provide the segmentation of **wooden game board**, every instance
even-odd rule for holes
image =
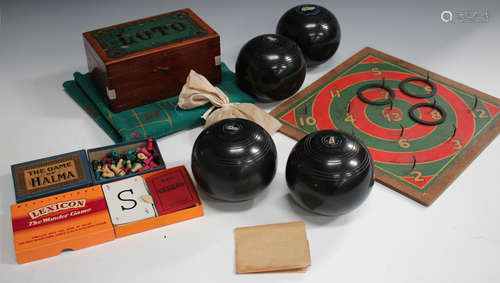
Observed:
[[[375,162],[376,180],[424,205],[430,205],[458,176],[474,159],[500,132],[500,99],[488,95],[371,48],[367,47],[362,50],[271,112],[283,124],[280,131],[298,140],[307,134],[317,130],[330,129],[339,129],[353,134],[368,146]],[[360,99],[358,95],[359,89],[368,84],[375,84],[388,88],[372,87],[366,88],[361,94],[369,101],[381,104],[390,100],[388,90],[392,90],[395,96],[392,102],[384,105],[369,104]],[[418,96],[428,96],[433,90],[434,83],[436,94],[431,98],[417,98],[403,93],[399,88],[401,81],[411,77],[417,77],[421,81],[412,81],[403,85],[409,93]],[[420,103],[428,103],[432,105],[418,108],[413,111],[416,118],[432,123],[444,120],[440,125],[425,125],[412,119],[409,114],[410,107]],[[444,113],[439,112],[435,107],[440,107]]]

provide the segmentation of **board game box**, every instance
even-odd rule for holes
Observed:
[[[88,151],[82,150],[12,165],[11,168],[17,204],[18,203],[57,194],[96,184],[100,184],[159,170],[164,169],[165,165],[164,161],[155,139],[149,138],[104,147],[89,149]],[[120,155],[124,155],[127,151],[145,147],[149,145],[152,147],[151,151],[152,153],[151,160],[156,160],[154,168],[145,166],[135,172],[129,172],[125,175],[117,175],[110,178],[97,178],[96,173],[91,163],[98,160],[106,159],[110,152],[115,151]]]
[[[188,9],[180,10],[90,31],[83,34],[84,43],[89,70],[92,74],[93,79],[109,105],[111,111],[118,112],[178,95],[191,69],[203,75],[213,84],[221,83],[220,36],[192,11]]]
[[[11,167],[15,191],[16,201],[18,203],[64,192],[76,189],[90,185],[92,181],[85,151],[81,150],[68,153],[13,165]]]
[[[184,167],[180,166],[155,174],[146,178],[147,183],[153,197],[159,215],[163,215],[197,205],[200,202],[193,184],[188,172],[186,171]]]
[[[149,143],[151,145],[153,154],[151,158],[155,159],[157,163],[158,163],[156,167],[145,170],[143,170],[147,167],[142,167],[140,171],[132,172],[127,172],[127,174],[121,176],[117,175],[111,178],[100,179],[96,176],[96,172],[93,170],[91,170],[91,174],[92,180],[94,184],[102,184],[115,181],[126,178],[132,177],[137,175],[155,171],[160,170],[165,168],[165,163],[162,156],[157,143],[156,139],[143,139],[121,143],[115,145],[111,145],[87,150],[87,154],[89,163],[90,164],[95,161],[102,160],[114,150],[120,156],[124,155],[130,151],[134,151],[138,149],[147,147]]]
[[[100,186],[93,186],[65,193],[34,200],[11,206],[12,224],[14,239],[14,245],[18,263],[23,263],[57,255],[66,250],[77,250],[115,239],[114,233],[104,196]]]
[[[47,197],[11,205],[12,225],[14,237],[14,245],[18,263],[24,263],[58,255],[63,251],[81,249],[122,237],[198,217],[203,216],[203,205],[187,170],[184,165],[123,179],[102,185],[97,185]],[[162,181],[153,189],[157,194],[157,189],[164,190],[169,196],[173,195],[174,199],[153,200],[148,186],[145,179]]]
[[[103,185],[103,191],[107,194],[106,198],[112,218],[120,217],[120,220],[114,221],[114,231],[117,238],[122,237],[198,217],[203,216],[203,205],[198,193],[194,187],[192,180],[185,166],[178,166],[144,174],[131,178]],[[171,189],[173,185],[176,186],[176,193],[187,188],[193,189],[188,194],[194,193],[187,198],[195,198],[189,201],[184,201],[182,205],[172,206],[170,202],[162,203],[151,195],[151,190],[156,193],[156,188],[151,189],[144,180],[160,178],[165,178],[165,176],[174,176],[174,178],[165,180],[164,186]],[[147,205],[154,205],[155,216],[143,209],[152,207]],[[133,184],[127,181],[131,179],[135,180]],[[186,194],[180,193],[181,196],[186,196]],[[119,221],[126,218],[129,220],[123,221]],[[105,192],[109,189],[110,193]],[[128,183],[120,183],[126,181]]]

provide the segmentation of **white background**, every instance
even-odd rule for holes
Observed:
[[[16,263],[13,245],[9,206],[15,202],[10,168],[12,164],[76,150],[103,146],[113,143],[97,125],[62,89],[62,82],[71,78],[74,71],[87,72],[81,34],[86,31],[189,6],[221,35],[222,59],[233,69],[239,49],[249,39],[259,34],[273,32],[280,16],[299,1],[234,1],[228,0],[206,1],[105,1],[8,1],[0,0],[0,84],[2,129],[0,170],[0,282],[207,282],[405,282],[500,282],[500,270],[498,260],[500,249],[498,163],[500,143],[498,138],[473,162],[431,207],[424,207],[377,183],[365,204],[353,213],[337,218],[316,216],[302,210],[289,200],[284,174],[287,157],[295,141],[278,132],[273,137],[278,149],[278,171],[271,186],[253,202],[230,204],[206,200],[204,217],[123,238],[101,245],[22,265]],[[500,4],[496,1],[459,2],[455,1],[426,3],[392,1],[350,1],[343,3],[324,1],[319,3],[332,11],[340,21],[342,32],[340,48],[332,59],[308,73],[303,87],[308,85],[365,46],[370,46],[500,98],[500,56]],[[233,228],[243,226],[292,221],[305,220],[311,250],[312,266],[306,274],[279,274],[235,275]],[[161,138],[159,144],[167,165],[190,164],[191,147],[202,127]],[[486,10],[489,14],[489,23],[444,23],[439,19],[442,11]],[[268,111],[278,104],[262,105]]]

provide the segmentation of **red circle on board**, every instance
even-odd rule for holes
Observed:
[[[455,112],[457,119],[457,130],[453,139],[457,141],[453,144],[450,139],[439,145],[432,148],[412,153],[404,152],[390,152],[369,148],[375,161],[380,162],[401,164],[402,163],[412,163],[414,155],[418,163],[436,161],[450,156],[458,151],[457,146],[457,142],[463,147],[472,139],[475,128],[475,121],[466,103],[446,87],[438,83],[434,82],[437,88],[437,92],[451,107]],[[341,90],[352,85],[363,81],[379,79],[379,76],[375,76],[372,72],[362,72],[343,77],[339,79],[334,83],[327,86],[319,92],[313,104],[313,114],[317,119],[316,125],[319,130],[326,129],[339,129],[335,125],[330,114],[330,109],[333,98],[329,91]],[[385,79],[392,80],[403,80],[414,75],[398,72],[384,72]],[[416,103],[423,100],[406,96],[399,91],[396,94],[397,99],[412,100]],[[368,126],[364,124],[362,128],[357,128],[365,133],[368,128],[363,127]],[[322,117],[324,113],[328,113],[327,119],[318,119],[318,117]],[[359,101],[355,96],[351,102]],[[351,105],[351,113],[353,108],[356,105]],[[399,136],[400,131],[396,130]],[[407,139],[410,143],[412,139]]]

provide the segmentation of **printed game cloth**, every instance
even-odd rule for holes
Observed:
[[[137,107],[117,113],[113,113],[107,106],[101,94],[91,79],[90,73],[84,74],[75,71],[74,79],[63,83],[64,89],[94,120],[111,138],[116,143],[149,137],[159,138],[187,128],[191,128],[203,124],[203,119],[200,117],[210,108],[210,104],[190,110],[182,110],[177,106],[178,100],[177,96],[158,101],[150,104]],[[236,84],[236,75],[222,62],[222,82],[216,86],[229,96],[231,102],[245,102],[254,103],[255,99],[242,91]]]

